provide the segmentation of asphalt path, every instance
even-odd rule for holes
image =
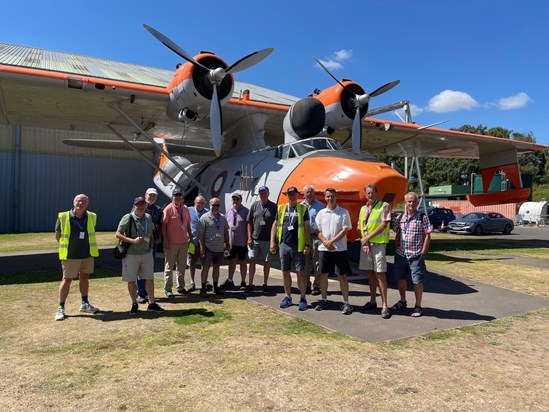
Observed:
[[[455,328],[512,316],[549,307],[549,299],[532,296],[437,272],[431,272],[426,280],[423,300],[424,316],[420,318],[410,318],[413,307],[397,312],[389,319],[381,319],[380,308],[368,312],[362,307],[369,299],[369,291],[367,277],[356,269],[356,265],[352,265],[354,275],[349,276],[350,286],[350,303],[356,308],[351,316],[341,315],[341,297],[336,280],[330,280],[329,308],[323,311],[315,311],[312,305],[318,301],[316,297],[308,295],[309,310],[299,311],[297,307],[299,297],[295,288],[293,296],[294,305],[286,309],[279,309],[279,303],[283,296],[282,273],[276,268],[271,268],[270,284],[273,292],[264,296],[259,290],[245,297],[240,291],[228,291],[225,296],[210,295],[209,300],[220,300],[234,298],[245,298],[295,317],[301,318],[338,332],[369,342],[379,342],[421,335],[429,332]],[[58,270],[60,267],[56,252],[48,251],[19,254],[10,254],[0,253],[0,273],[13,273],[16,277],[18,272],[27,272],[39,270]],[[549,227],[517,227],[511,235],[514,239],[539,241],[540,245],[549,244]],[[96,261],[96,266],[120,268],[120,262],[112,257],[109,249],[103,249]],[[392,257],[388,257],[388,275],[389,285],[388,298],[390,306],[399,300],[396,284],[392,279]],[[178,296],[171,300],[162,297],[158,299],[169,310],[170,302],[181,300],[197,301],[201,299],[197,294],[189,296]],[[163,261],[160,255],[155,262],[155,276],[162,278]],[[226,266],[222,266],[220,278],[223,282],[227,275]],[[262,282],[262,270],[259,266],[255,282]],[[413,306],[413,293],[409,290],[407,295],[410,305]],[[517,264],[532,264],[519,258]],[[293,273],[293,284],[296,288],[296,279]],[[238,272],[234,278],[239,279]]]

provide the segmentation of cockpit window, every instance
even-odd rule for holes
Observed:
[[[284,159],[289,158],[300,157],[310,152],[320,150],[342,150],[341,144],[330,138],[311,138],[296,142],[279,146],[276,151],[276,157]]]

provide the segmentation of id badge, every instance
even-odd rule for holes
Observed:
[[[219,232],[215,234],[216,239],[217,238],[221,238],[221,234]]]
[[[288,231],[291,231],[295,228],[294,227],[293,225],[289,225],[287,228]]]
[[[85,240],[85,232],[79,232],[79,239],[83,240],[84,238]]]
[[[263,220],[261,221],[260,222],[260,226],[263,226],[267,223]]]

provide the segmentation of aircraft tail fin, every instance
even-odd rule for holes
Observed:
[[[481,150],[480,163],[483,193],[467,195],[467,200],[475,206],[491,205],[509,203],[519,203],[528,200],[531,190],[523,187],[518,160],[517,150],[513,147],[498,152],[483,154]],[[503,174],[509,182],[511,188],[505,190],[499,191],[488,192],[492,180],[496,174]]]

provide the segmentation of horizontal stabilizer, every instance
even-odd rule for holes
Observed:
[[[512,189],[504,191],[484,193],[480,194],[472,194],[466,195],[467,200],[474,206],[483,206],[496,205],[510,203],[521,203],[528,200],[530,195],[531,189],[529,188],[520,188],[518,189]]]

